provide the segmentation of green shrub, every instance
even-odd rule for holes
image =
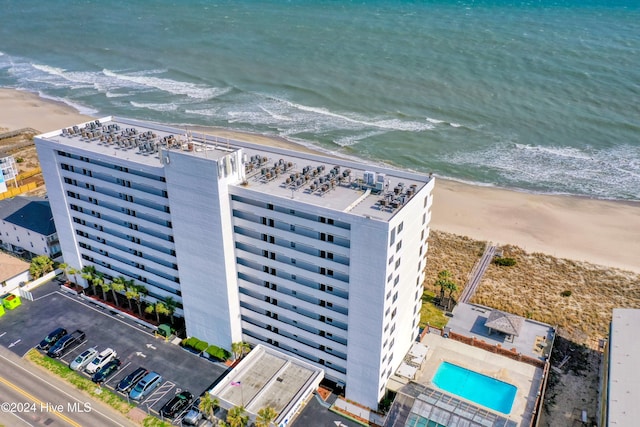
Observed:
[[[500,266],[512,266],[516,264],[516,260],[514,258],[502,257],[498,257],[494,258],[493,263]]]
[[[564,297],[570,297],[572,295],[572,291],[570,290],[565,290],[561,292],[561,296]]]
[[[211,356],[219,360],[225,360],[229,359],[231,355],[229,352],[222,348],[218,347],[214,345],[210,345],[206,350],[207,353]]]
[[[192,347],[197,351],[200,352],[204,351],[209,346],[208,343],[200,340]]]
[[[24,162],[24,158],[20,157],[19,157],[15,159],[16,163],[22,163]]]

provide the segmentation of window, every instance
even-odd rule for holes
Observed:
[[[394,255],[393,255],[389,258],[388,265],[392,265],[391,264],[394,260]]]
[[[269,203],[268,205],[267,203],[267,209],[272,210],[274,210],[274,205]]]
[[[396,316],[397,312],[397,308],[395,308],[391,314],[391,319],[392,319]]]
[[[396,301],[398,298],[398,292],[396,291],[393,297],[392,302],[392,303]]]
[[[296,227],[295,229],[295,225],[291,224],[293,225],[290,225],[290,231],[295,231]]]
[[[402,245],[402,241],[400,240],[396,246],[396,252],[397,252],[401,249]]]
[[[399,275],[397,276],[396,277],[394,281],[394,286],[398,284],[399,282]]]
[[[397,234],[400,234],[402,232],[403,228],[403,222],[401,222],[397,227]]]
[[[398,258],[395,264],[395,269],[396,269],[400,266],[401,260],[402,259]]]
[[[424,213],[422,219],[422,224],[423,226],[426,222],[426,213]]]
[[[396,232],[395,228],[391,230],[390,241],[389,246],[393,245],[395,242],[395,238]]]

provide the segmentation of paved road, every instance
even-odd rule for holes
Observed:
[[[102,404],[91,400],[73,387],[58,379],[43,373],[40,369],[21,359],[7,349],[0,347],[0,420],[8,427],[42,426],[57,427],[67,426],[78,427],[82,426],[133,427],[138,425]]]

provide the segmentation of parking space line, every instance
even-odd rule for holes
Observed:
[[[169,381],[166,381],[146,399],[142,402],[149,408],[157,403],[161,399],[165,397],[175,386],[175,384]]]

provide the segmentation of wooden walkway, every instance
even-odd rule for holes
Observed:
[[[491,262],[495,254],[497,247],[498,246],[488,241],[485,250],[481,258],[475,264],[470,274],[467,282],[458,302],[461,303],[468,303],[475,292],[488,266]]]

